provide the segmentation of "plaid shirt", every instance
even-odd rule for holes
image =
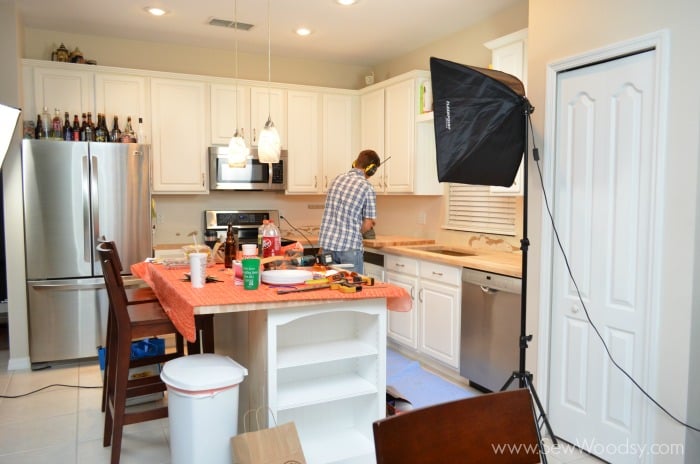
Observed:
[[[362,246],[361,226],[364,218],[376,219],[376,194],[371,184],[364,176],[363,170],[354,168],[349,171],[336,177],[331,184],[327,194],[318,243],[323,250],[334,251],[361,250]]]

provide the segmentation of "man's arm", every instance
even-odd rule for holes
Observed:
[[[373,219],[369,218],[363,218],[363,220],[361,228],[361,233],[363,234],[369,230],[373,228],[376,223],[377,222]]]

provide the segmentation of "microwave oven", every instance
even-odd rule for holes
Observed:
[[[270,191],[283,191],[286,187],[287,167],[288,159],[286,150],[282,150],[279,162],[273,164],[259,163],[257,153],[257,148],[251,148],[251,152],[244,167],[229,167],[228,162],[228,147],[218,146],[209,147],[209,160],[210,190],[247,190]]]

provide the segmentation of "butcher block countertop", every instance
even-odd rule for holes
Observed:
[[[363,244],[365,248],[380,248],[396,246],[423,245],[434,244],[435,240],[393,235],[378,235],[373,239],[364,239]]]
[[[492,251],[462,247],[434,245],[429,246],[387,246],[380,249],[381,253],[410,257],[448,265],[464,267],[520,278],[522,277],[522,252],[510,252]],[[465,256],[456,256],[432,252],[428,249],[442,249],[451,252],[468,254]]]

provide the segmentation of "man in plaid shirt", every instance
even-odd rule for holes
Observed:
[[[363,263],[363,234],[374,227],[376,216],[376,194],[372,185],[367,179],[372,176],[380,165],[380,158],[374,150],[362,150],[353,164],[351,170],[338,176],[332,181],[326,197],[324,212],[320,229],[319,244],[323,251],[332,255],[334,264],[353,264],[353,271],[362,274],[364,270]]]

